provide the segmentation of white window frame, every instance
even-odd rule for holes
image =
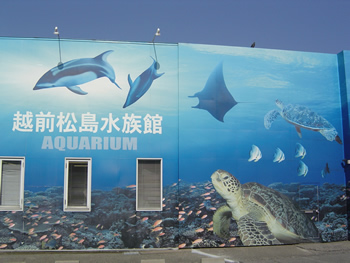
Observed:
[[[25,157],[0,157],[0,195],[1,193],[1,187],[5,187],[2,184],[2,175],[3,177],[2,170],[2,162],[5,161],[20,161],[21,163],[20,179],[19,192],[19,201],[18,205],[13,205],[9,206],[3,205],[0,204],[0,211],[23,211],[24,203],[24,186],[25,166]]]
[[[163,159],[161,158],[137,158],[136,163],[136,211],[162,211],[163,209]],[[139,190],[140,192],[139,186],[139,182],[138,184],[139,178],[139,163],[140,159],[142,161],[152,160],[153,161],[160,161],[160,202],[159,207],[155,208],[156,207],[138,207],[140,206],[138,201],[139,197]]]
[[[72,157],[66,157],[65,159],[64,180],[64,194],[63,207],[65,212],[90,212],[91,210],[91,176],[92,162],[92,158],[88,158],[84,157],[80,158]],[[68,205],[68,199],[69,189],[68,185],[69,181],[68,175],[69,177],[69,163],[73,163],[76,162],[87,162],[88,167],[87,176],[86,198],[86,205],[78,206],[76,206]]]

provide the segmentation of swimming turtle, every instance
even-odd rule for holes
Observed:
[[[282,102],[276,99],[276,104],[280,109],[280,111],[276,110],[272,110],[267,113],[264,118],[264,125],[266,129],[270,128],[274,120],[280,115],[289,123],[295,126],[297,132],[300,138],[302,137],[300,128],[302,128],[314,131],[320,132],[327,140],[332,141],[334,140],[340,144],[342,144],[342,141],[338,135],[336,130],[331,123],[329,123],[326,119],[304,106],[289,104],[284,106]]]
[[[222,170],[217,170],[211,176],[212,182],[217,192],[226,200],[227,204],[219,208],[215,213],[213,217],[213,229],[214,233],[223,238],[229,238],[229,229],[231,217],[237,222],[238,228],[238,233],[242,242],[246,246],[266,245],[289,244],[303,242],[315,242],[320,241],[319,237],[318,230],[310,219],[303,213],[297,209],[288,197],[270,188],[254,182],[246,183],[242,185],[233,175],[226,171]]]

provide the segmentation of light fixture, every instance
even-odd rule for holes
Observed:
[[[63,67],[63,65],[61,57],[61,52],[60,41],[60,37],[58,29],[58,27],[55,27],[54,32],[55,36],[56,34],[58,38],[59,50],[59,60],[60,58],[58,65],[56,66],[60,69],[64,68]]]
[[[156,60],[156,64],[155,66],[157,70],[160,68],[160,64],[158,63],[156,51],[154,40],[155,40],[156,36],[160,36],[160,28],[157,28],[156,33],[155,33],[153,38],[152,41],[154,49],[155,56]]]
[[[153,40],[152,38],[152,43],[154,43],[154,41],[156,37],[156,36],[160,36],[160,28],[157,28],[157,30],[155,34],[154,35]]]
[[[55,27],[54,33],[55,35],[59,35],[58,27]]]

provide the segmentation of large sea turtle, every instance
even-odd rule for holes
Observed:
[[[302,128],[314,131],[320,132],[327,140],[331,141],[336,140],[340,145],[342,142],[336,130],[331,123],[330,123],[324,118],[308,108],[304,106],[289,104],[284,106],[282,102],[276,99],[276,104],[280,109],[280,111],[276,110],[272,110],[267,113],[264,118],[264,125],[266,129],[270,128],[274,120],[280,115],[289,123],[295,126],[297,132],[300,138],[302,137],[300,128]]]
[[[246,246],[285,244],[304,242],[315,242],[320,241],[319,237],[318,230],[310,219],[303,213],[297,209],[288,197],[270,188],[254,182],[246,183],[242,185],[233,175],[223,170],[217,170],[211,175],[212,182],[217,192],[226,200],[227,204],[219,208],[214,215],[213,220],[213,232],[222,238],[229,238],[229,229],[231,217],[237,222],[238,228],[238,233],[242,242]]]

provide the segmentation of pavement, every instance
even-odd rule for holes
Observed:
[[[106,263],[171,263],[225,263],[254,263],[281,262],[285,263],[304,262],[313,263],[332,262],[334,263],[349,262],[350,256],[350,241],[340,241],[342,242],[320,243],[306,243],[291,245],[252,247],[214,248],[180,249],[139,249],[98,251],[94,250],[80,251],[24,251],[0,250],[0,263],[83,263],[93,263],[97,262]]]

